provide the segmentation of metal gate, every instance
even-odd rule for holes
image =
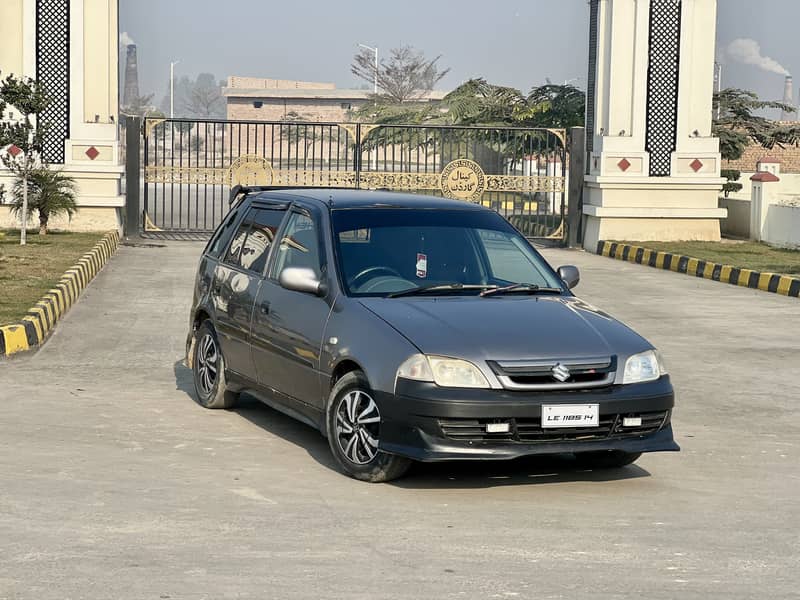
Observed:
[[[565,203],[567,166],[566,131],[551,129],[299,122],[295,121],[261,122],[146,118],[144,122],[144,177],[142,226],[144,231],[205,232],[214,230],[228,211],[229,190],[233,185],[310,186],[362,189],[386,189],[445,196],[482,204],[499,212],[529,237],[563,241],[565,229]]]

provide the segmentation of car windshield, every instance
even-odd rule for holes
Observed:
[[[345,292],[352,296],[461,295],[476,295],[485,290],[523,284],[517,290],[534,292],[537,288],[563,290],[563,284],[544,260],[516,230],[498,214],[488,211],[447,209],[366,208],[368,209],[334,209],[332,219],[337,258]]]

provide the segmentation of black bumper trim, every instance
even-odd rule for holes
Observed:
[[[440,425],[442,419],[540,419],[542,404],[599,404],[600,415],[638,414],[673,410],[674,395],[668,376],[655,382],[625,386],[614,386],[602,389],[560,393],[512,392],[505,390],[459,390],[439,388],[432,384],[404,381],[398,382],[397,395],[377,392],[376,397],[383,418],[380,437],[380,447],[383,451],[408,457],[422,462],[456,460],[506,460],[529,455],[570,453],[600,450],[619,450],[632,453],[681,450],[673,438],[672,425],[668,422],[658,431],[640,436],[610,436],[606,438],[550,441],[508,440],[459,440],[446,437]]]

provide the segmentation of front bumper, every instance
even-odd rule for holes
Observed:
[[[670,421],[675,397],[668,376],[654,382],[581,391],[550,393],[513,392],[505,390],[475,390],[439,388],[433,384],[399,380],[395,394],[375,393],[382,416],[380,446],[383,451],[426,462],[450,460],[502,460],[537,454],[573,453],[600,450],[619,450],[631,453],[681,450],[674,440]],[[542,430],[540,423],[543,404],[599,404],[601,427],[590,430]],[[512,430],[506,434],[490,434],[485,432],[485,424],[494,422],[509,422]],[[648,426],[628,429],[622,427],[622,418],[639,415]]]

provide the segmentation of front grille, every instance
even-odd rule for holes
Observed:
[[[670,410],[655,412],[600,415],[598,427],[586,428],[542,429],[540,418],[520,419],[453,419],[439,420],[440,427],[446,438],[461,441],[537,443],[568,441],[587,441],[607,439],[633,438],[652,434],[669,424]],[[510,431],[506,433],[487,433],[488,423],[510,423]],[[634,427],[623,427],[623,419],[628,417],[641,418],[641,425]]]
[[[611,385],[614,381],[616,373],[616,357],[604,357],[539,360],[492,361],[487,362],[497,376],[504,388],[514,390],[546,391],[551,390],[574,390],[596,388]]]

